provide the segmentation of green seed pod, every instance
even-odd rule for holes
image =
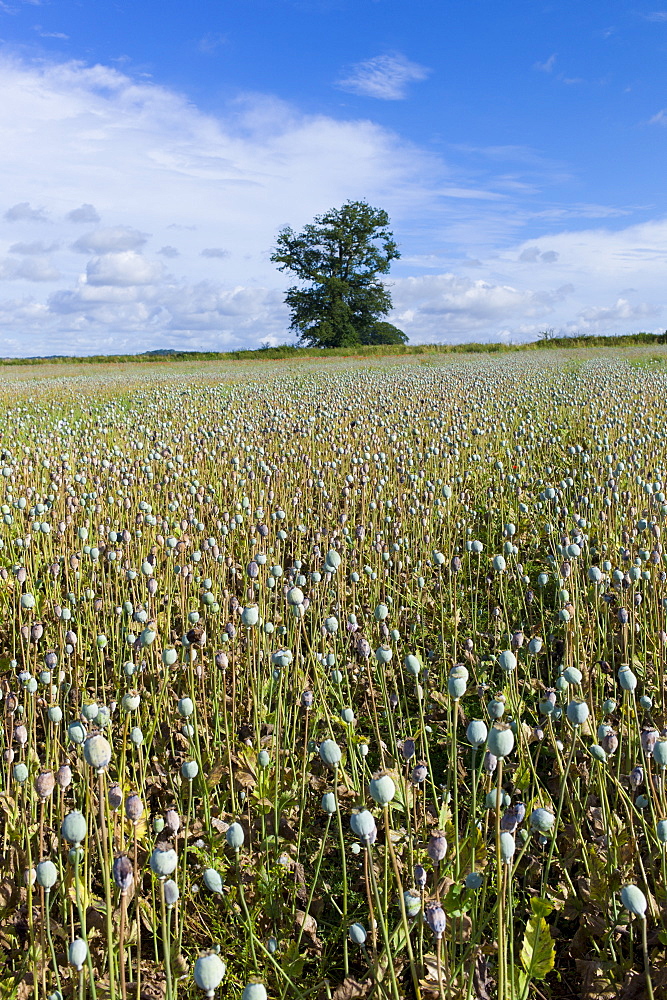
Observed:
[[[566,711],[568,719],[573,726],[580,726],[585,723],[589,715],[588,705],[585,701],[577,700],[573,700],[568,703]]]
[[[88,957],[88,948],[86,942],[77,936],[69,945],[68,956],[69,962],[76,970],[80,972]]]
[[[36,870],[36,883],[48,891],[55,885],[58,875],[57,869],[54,863],[50,860],[44,860],[37,865]]]
[[[660,739],[656,741],[653,752],[654,759],[657,765],[664,768],[667,767],[667,739]]]
[[[75,810],[67,814],[64,818],[61,825],[61,836],[70,844],[77,846],[84,840],[87,834],[87,825],[86,820],[82,813]]]
[[[162,850],[156,848],[152,853],[150,857],[150,866],[155,875],[161,878],[166,878],[174,872],[177,866],[178,858],[175,850],[172,849]]]
[[[658,821],[657,826],[657,837],[659,841],[663,844],[667,844],[667,820],[662,820]]]
[[[212,892],[218,894],[222,893],[223,889],[223,883],[220,875],[214,868],[207,868],[203,874],[203,881],[207,888]]]
[[[191,781],[195,779],[199,772],[199,764],[195,761],[185,761],[181,767],[181,775],[187,780]]]
[[[249,605],[251,606],[244,607],[241,616],[242,621],[245,626],[250,627],[257,625],[259,618],[259,609],[257,605]]]
[[[517,659],[513,652],[509,650],[505,650],[499,654],[498,661],[501,668],[508,673],[516,669],[517,663]]]
[[[249,982],[244,988],[241,996],[241,1000],[267,1000],[267,992],[265,986],[259,982]]]
[[[623,887],[620,893],[622,904],[628,912],[644,919],[647,907],[647,901],[643,892],[635,885],[630,884]]]
[[[488,732],[487,727],[483,720],[475,719],[469,723],[466,731],[466,735],[469,742],[473,747],[477,748],[486,742]]]
[[[194,711],[194,705],[192,701],[189,697],[185,697],[178,700],[177,708],[180,715],[185,718],[190,717]]]
[[[245,837],[243,828],[240,823],[235,822],[227,828],[225,835],[228,845],[234,850],[238,851],[243,846]]]
[[[168,647],[163,650],[161,655],[162,663],[167,666],[170,666],[177,662],[178,657],[178,653],[176,649],[172,647]]]
[[[208,997],[213,997],[215,991],[222,981],[226,972],[226,967],[224,963],[216,953],[212,952],[201,957],[196,960],[194,968],[194,976],[197,986],[204,991],[205,991]]]
[[[321,807],[323,811],[330,815],[336,814],[336,799],[333,792],[327,792],[322,796]]]
[[[507,726],[496,723],[491,728],[488,733],[487,744],[489,752],[496,758],[502,758],[509,755],[512,751],[514,746],[514,735],[511,729]]]
[[[319,753],[320,757],[325,764],[330,767],[337,767],[341,760],[342,754],[338,745],[332,739],[327,739],[322,742],[319,747]]]
[[[555,822],[555,817],[553,813],[546,809],[542,808],[538,808],[533,810],[530,816],[530,824],[532,828],[542,833],[546,833],[551,830]]]
[[[100,734],[94,734],[85,741],[83,749],[86,762],[99,773],[107,768],[111,760],[112,750],[108,741]]]
[[[500,835],[500,853],[502,861],[508,864],[512,861],[516,848],[516,844],[514,836],[507,831],[503,831]]]
[[[366,931],[362,924],[357,922],[352,924],[349,929],[348,935],[351,942],[360,946],[365,944],[367,936]]]
[[[391,802],[395,795],[396,791],[395,785],[393,780],[389,774],[381,774],[371,779],[369,787],[370,793],[375,802],[383,806]]]
[[[595,759],[601,762],[605,762],[607,758],[607,754],[603,748],[597,744],[592,744],[588,749],[589,754]]]

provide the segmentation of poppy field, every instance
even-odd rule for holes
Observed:
[[[621,352],[558,350],[488,356],[345,358],[96,368],[81,372],[9,369],[0,376],[0,753],[0,998],[155,998],[513,1000],[652,1000],[667,996],[667,551],[662,540],[667,522],[667,353],[639,348]]]

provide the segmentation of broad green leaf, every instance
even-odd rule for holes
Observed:
[[[543,916],[534,916],[530,918],[527,924],[520,953],[521,963],[529,978],[543,979],[555,967],[555,948],[551,936],[549,926]]]

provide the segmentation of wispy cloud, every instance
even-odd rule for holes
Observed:
[[[653,12],[648,12],[642,16],[647,20],[653,22],[667,22],[667,11],[655,11]]]
[[[206,248],[201,250],[201,256],[209,258],[217,258],[221,259],[230,256],[230,252],[222,248],[211,247],[213,248]]]
[[[533,65],[533,69],[546,73],[552,73],[557,59],[557,54],[553,53],[543,62],[536,61]]]
[[[400,100],[406,98],[409,83],[424,81],[431,72],[428,68],[411,61],[399,52],[389,52],[359,63],[355,64],[345,76],[336,82],[339,88],[358,95],[384,100]]]

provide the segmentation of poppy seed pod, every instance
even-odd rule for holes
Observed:
[[[40,798],[44,800],[50,796],[54,789],[56,782],[55,778],[52,772],[48,771],[39,774],[35,780],[35,789]]]
[[[349,938],[351,942],[360,946],[365,944],[367,936],[366,931],[362,924],[357,922],[351,925],[348,932]]]
[[[249,982],[244,988],[241,996],[241,1000],[267,1000],[267,992],[265,986],[259,982]]]
[[[123,795],[121,787],[118,783],[110,784],[108,791],[107,796],[110,809],[114,811],[121,807],[123,800]]]
[[[370,793],[375,802],[382,806],[387,805],[394,798],[396,791],[395,785],[393,780],[389,774],[381,774],[371,779],[369,787]]]
[[[259,618],[259,609],[257,605],[251,605],[244,607],[241,616],[241,620],[246,627],[251,627],[257,625]]]
[[[114,859],[112,870],[113,878],[116,885],[121,891],[121,894],[126,894],[132,886],[134,880],[133,867],[131,862],[127,855],[120,855]]]
[[[589,754],[595,759],[601,762],[605,762],[607,758],[607,755],[603,747],[597,744],[592,744],[588,749]]]
[[[619,668],[617,676],[619,681],[620,686],[624,691],[632,692],[637,688],[637,677],[627,665]]]
[[[101,734],[97,733],[87,738],[83,746],[84,756],[87,763],[99,773],[107,768],[111,760],[112,750],[108,741]]]
[[[528,651],[533,655],[539,654],[543,646],[543,640],[539,637],[533,637],[528,644]]]
[[[201,956],[195,961],[194,972],[195,982],[199,988],[206,992],[208,997],[213,997],[215,991],[222,981],[226,972],[226,968],[225,964],[216,953],[211,952],[203,956]]]
[[[513,834],[507,831],[503,831],[500,835],[500,854],[502,861],[508,864],[512,861],[516,848],[516,843]]]
[[[56,773],[56,782],[61,789],[66,789],[72,781],[72,774],[71,767],[66,764],[62,764]]]
[[[87,832],[87,825],[86,820],[81,812],[75,810],[67,814],[64,818],[61,825],[61,837],[72,845],[77,846],[86,838]]]
[[[144,808],[141,798],[136,794],[132,794],[126,799],[125,806],[125,813],[127,818],[134,823],[138,822],[144,812]]]
[[[533,829],[543,833],[549,832],[552,828],[555,822],[555,817],[553,813],[544,808],[537,808],[532,811],[530,817],[530,824]]]
[[[377,833],[377,829],[375,820],[371,813],[366,810],[351,813],[350,826],[354,834],[360,838],[364,843],[374,843]]]
[[[407,672],[415,677],[418,676],[421,669],[421,663],[418,657],[412,653],[405,656],[404,664]]]
[[[483,720],[475,719],[468,724],[466,731],[466,735],[469,742],[476,749],[486,742],[488,731],[487,727]]]
[[[424,915],[425,920],[436,939],[441,939],[446,929],[446,916],[444,911],[440,905],[435,903],[431,903],[426,908]]]
[[[227,843],[233,850],[237,851],[243,848],[245,837],[243,828],[239,822],[233,822],[228,828],[225,833]]]
[[[509,726],[495,723],[489,731],[487,741],[489,751],[495,758],[503,758],[509,755],[512,751],[514,747],[514,734]]]
[[[191,781],[195,779],[199,772],[199,764],[195,761],[185,761],[181,767],[181,773],[184,779]]]
[[[517,663],[516,657],[511,650],[504,650],[499,654],[498,661],[501,668],[508,673],[516,669]]]
[[[448,846],[446,837],[443,831],[438,831],[430,836],[427,848],[427,852],[432,861],[438,863],[444,859],[447,853]]]
[[[661,739],[657,740],[653,749],[653,757],[657,765],[664,768],[667,767],[667,739]]]
[[[403,892],[403,897],[406,913],[409,919],[415,919],[419,914],[421,910],[421,898],[420,894],[413,890],[408,890]]]
[[[342,755],[340,748],[334,740],[328,739],[322,742],[319,747],[319,754],[321,759],[327,766],[335,768],[340,763]]]
[[[321,807],[323,811],[330,815],[336,814],[336,800],[334,792],[327,792],[323,794],[321,802]]]
[[[86,942],[81,938],[77,937],[70,943],[68,951],[68,958],[69,962],[77,971],[81,971],[88,957],[88,948]]]
[[[38,885],[49,891],[56,883],[58,875],[58,871],[54,863],[50,860],[44,860],[37,865],[36,870],[36,881]]]
[[[577,700],[573,700],[568,703],[566,711],[568,719],[573,726],[580,726],[585,723],[589,715],[588,705],[585,701]]]
[[[620,894],[622,904],[628,912],[645,920],[647,905],[647,901],[643,892],[635,884],[629,884],[622,888]]]
[[[175,905],[179,898],[180,893],[176,882],[171,879],[167,879],[163,884],[163,889],[166,907],[172,907]]]
[[[203,882],[210,891],[216,894],[222,893],[223,889],[223,883],[220,875],[214,868],[207,868],[203,874]]]
[[[166,878],[174,872],[177,866],[178,858],[175,850],[171,849],[163,850],[156,848],[152,853],[150,857],[150,866],[155,875],[160,878]]]

